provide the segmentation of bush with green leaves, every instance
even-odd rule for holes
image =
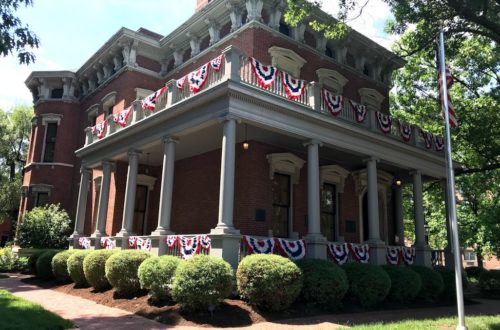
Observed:
[[[248,301],[251,305],[255,305],[271,311],[280,311],[285,309],[291,305],[297,298],[301,292],[303,285],[303,277],[302,272],[296,264],[288,259],[277,255],[258,254],[255,254],[244,257],[238,266],[237,273],[237,283],[238,291],[242,298]]]
[[[308,303],[316,305],[321,308],[330,310],[335,309],[341,306],[341,302],[348,289],[348,281],[344,270],[332,262],[326,260],[312,259],[306,259],[296,262],[303,274],[303,287],[301,293],[301,297]]]
[[[97,291],[102,291],[111,287],[105,275],[105,266],[107,259],[117,252],[114,250],[101,249],[92,251],[85,257],[83,263],[83,267],[85,278],[88,284],[93,287]]]
[[[71,282],[71,278],[68,273],[67,264],[68,258],[77,251],[73,249],[69,249],[71,250],[66,250],[58,252],[52,259],[51,266],[52,264],[52,271],[55,278],[57,282],[63,283],[67,283]]]
[[[190,310],[205,310],[214,308],[231,294],[233,273],[230,264],[220,258],[206,255],[197,255],[187,260],[183,261],[179,264],[175,273],[171,291],[172,298],[185,309]]]
[[[422,281],[418,273],[407,267],[386,265],[382,266],[384,270],[389,276],[391,280],[391,288],[388,295],[387,299],[391,301],[408,304],[414,300],[417,296],[421,289],[422,285]]]
[[[67,271],[71,279],[75,283],[75,287],[85,287],[89,285],[86,279],[83,267],[84,258],[92,251],[88,250],[74,250],[75,252],[71,255],[69,257],[67,261]]]
[[[443,291],[441,292],[440,299],[446,302],[453,302],[456,298],[456,281],[455,274],[454,270],[449,269],[442,266],[438,266],[433,269],[438,272],[441,276],[443,280]],[[462,272],[462,287],[465,289],[468,285],[468,280],[466,272]]]
[[[149,290],[149,293],[153,301],[159,301],[164,300],[170,297],[170,290],[175,272],[180,262],[178,257],[165,255],[158,257],[155,256],[147,259],[139,266],[138,273],[138,277],[140,282],[141,288]]]
[[[500,298],[500,270],[491,270],[483,272],[480,276],[479,281],[479,287],[483,295],[489,298],[493,298],[497,299]]]
[[[28,258],[28,269],[31,274],[35,274],[36,276],[36,265],[38,258],[48,249],[41,249],[32,253]]]
[[[55,250],[49,249],[42,253],[38,258],[36,262],[36,273],[37,277],[48,280],[49,279],[53,279],[54,275],[52,269],[52,260],[54,256],[58,253],[59,253],[59,250]]]
[[[465,270],[466,273],[468,278],[470,279],[479,280],[480,277],[483,272],[488,271],[483,268],[475,266],[469,266],[471,267],[466,267]]]
[[[422,282],[422,287],[417,297],[425,300],[430,302],[434,302],[438,300],[444,288],[443,278],[439,273],[431,268],[423,266],[410,266],[411,269],[419,274],[421,278]]]
[[[346,296],[350,298],[353,301],[358,303],[364,307],[371,307],[383,302],[389,293],[391,288],[391,279],[381,266],[359,263],[349,263],[342,266],[346,273],[349,284],[349,288]]]
[[[25,214],[23,220],[19,225],[17,229],[17,241],[20,246],[24,248],[44,248],[63,249],[68,246],[67,239],[71,232],[71,221],[66,211],[60,208],[60,206],[52,204],[41,207],[37,207],[33,209]]]
[[[140,284],[138,276],[138,269],[142,262],[151,256],[148,252],[137,250],[123,250],[114,254],[106,261],[105,268],[105,275],[111,285],[116,293],[123,296],[132,296],[136,294],[140,291]]]
[[[27,265],[27,257],[18,257],[12,252],[12,248],[9,246],[4,248],[0,248],[0,272],[25,272],[28,270]]]

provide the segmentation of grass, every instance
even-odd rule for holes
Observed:
[[[17,297],[5,290],[0,290],[0,329],[18,330],[25,329],[54,329],[67,329],[73,326],[71,322],[60,317],[44,309],[39,305]]]
[[[363,330],[405,330],[409,329],[428,330],[455,330],[457,323],[457,318],[444,318],[420,320],[408,320],[390,323],[375,323],[371,324],[354,326],[350,329]],[[494,316],[474,316],[466,317],[466,325],[469,330],[500,330],[500,315],[496,315]]]

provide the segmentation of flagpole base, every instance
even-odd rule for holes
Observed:
[[[456,330],[468,330],[467,326],[463,325],[465,326],[457,325]]]

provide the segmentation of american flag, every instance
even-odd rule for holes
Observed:
[[[453,78],[448,67],[445,64],[446,90],[447,88],[446,94],[447,100],[449,121],[450,127],[454,128],[458,127],[458,123],[456,117],[455,111],[452,103],[451,98],[449,91],[453,84]],[[443,94],[442,77],[440,61],[439,57],[439,53],[437,51],[436,57],[437,61],[438,79],[438,100],[441,105],[441,107],[445,112],[445,106],[443,98]]]

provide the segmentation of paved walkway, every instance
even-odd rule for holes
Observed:
[[[122,330],[155,329],[193,329],[200,330],[200,327],[168,326],[126,311],[101,305],[89,300],[48,289],[44,289],[25,283],[19,280],[25,276],[21,275],[0,280],[0,288],[9,290],[18,296],[42,305],[44,308],[72,321],[77,328],[84,329],[118,329]],[[273,322],[265,322],[246,327],[234,328],[225,329],[245,329],[274,330],[291,329],[310,330],[337,329],[342,327],[338,324],[353,324],[410,319],[422,319],[456,315],[456,309],[453,305],[452,306],[438,307],[381,311],[347,314],[330,314],[311,317],[290,319]],[[467,305],[465,309],[467,315],[500,315],[500,304],[494,300],[476,299],[480,303]]]

